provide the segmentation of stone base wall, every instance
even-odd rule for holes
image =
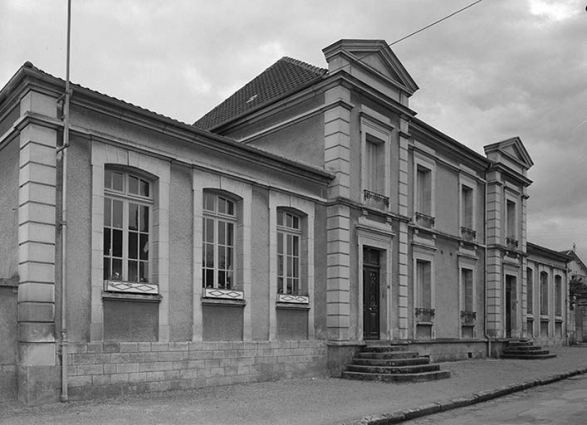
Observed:
[[[174,390],[180,390],[282,379],[327,376],[327,349],[324,341],[288,341],[254,342],[182,342],[94,343],[70,344],[68,355],[69,396],[71,400],[78,400],[127,394]]]
[[[457,360],[478,359],[487,357],[487,342],[475,340],[467,341],[460,340],[458,341],[443,341],[437,340],[423,342],[413,341],[408,345],[410,351],[416,351],[423,355],[429,355],[432,362],[459,361]]]
[[[0,400],[17,400],[17,371],[15,365],[0,365]]]

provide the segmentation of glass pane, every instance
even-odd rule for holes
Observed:
[[[294,256],[298,256],[299,254],[299,237],[295,236],[292,236],[292,253]]]
[[[217,243],[222,245],[226,244],[226,223],[219,220],[218,225],[218,238]]]
[[[277,235],[277,250],[278,254],[284,254],[283,241],[284,234],[280,232]]]
[[[128,226],[129,230],[138,230],[138,214],[139,204],[129,203],[129,209],[128,207],[129,215],[129,222]]]
[[[138,257],[138,233],[133,232],[129,232],[128,237],[128,257],[131,259],[137,259]]]
[[[279,276],[283,276],[284,272],[284,259],[283,255],[278,255],[278,274]]]
[[[112,172],[112,184],[111,188],[114,190],[122,192],[124,189],[123,174],[119,172]]]
[[[111,230],[108,228],[104,228],[103,235],[103,249],[104,255],[108,255],[107,256],[111,255]]]
[[[214,207],[215,201],[215,195],[205,192],[204,195],[204,209],[210,211],[215,211],[215,205]]]
[[[113,235],[112,236],[112,256],[117,257],[122,257],[123,253],[123,234],[122,230],[118,230],[114,229],[115,230],[112,230]]]
[[[109,198],[105,198],[104,201],[104,226],[106,226],[110,227],[111,225],[111,218],[112,214],[111,199]]]
[[[139,256],[141,260],[148,260],[149,258],[149,235],[147,234],[140,234]]]
[[[210,269],[205,269],[204,274],[204,284],[206,288],[212,288],[214,287],[214,283],[213,276],[214,271]]]
[[[288,255],[292,255],[293,251],[293,243],[292,239],[293,239],[292,235],[287,234],[287,253]]]
[[[112,171],[107,169],[105,170],[104,179],[104,187],[110,189],[112,188]]]
[[[112,270],[110,279],[113,280],[122,280],[122,260],[120,259],[113,259],[112,262]]]
[[[210,244],[206,244],[204,245],[205,257],[204,262],[204,266],[208,268],[213,268],[214,266],[214,245]]]
[[[223,247],[219,247],[218,250],[218,268],[221,269],[225,269],[226,267],[226,249]]]
[[[226,199],[227,205],[226,213],[230,215],[234,215],[234,203],[231,201]]]
[[[287,275],[288,277],[292,277],[293,270],[293,266],[292,262],[294,260],[290,257],[288,257],[287,260]]]
[[[299,229],[299,218],[295,216],[293,216],[292,227],[295,229]]]
[[[138,282],[138,265],[136,261],[129,261],[128,266],[128,278],[127,280],[131,282]]]
[[[297,258],[293,258],[292,261],[293,268],[292,271],[292,276],[296,278],[300,277],[299,276],[299,261]]]
[[[227,223],[227,235],[226,244],[229,246],[234,246],[234,225],[231,223]]]
[[[228,270],[232,270],[233,266],[233,252],[234,252],[232,248],[226,248],[226,269]]]
[[[225,214],[226,212],[226,199],[221,197],[218,197],[218,212],[222,214]]]
[[[283,226],[283,217],[284,213],[282,211],[278,211],[277,214],[277,225],[279,226]]]
[[[113,212],[112,227],[121,228],[122,228],[123,224],[123,202],[119,200],[112,200]]]
[[[287,219],[286,222],[286,226],[290,228],[294,227],[293,226],[293,216],[290,214],[286,214]]]
[[[204,224],[205,228],[204,229],[205,235],[205,239],[204,237],[205,242],[212,243],[214,242],[214,221],[211,219],[205,219]]]
[[[150,197],[150,185],[148,182],[141,179],[140,182],[140,194],[141,196]]]
[[[218,288],[225,289],[226,285],[226,272],[222,271],[219,271],[218,274]]]
[[[139,191],[138,190],[139,183],[139,179],[133,176],[129,176],[129,193],[133,194],[138,195]]]
[[[108,280],[110,276],[110,259],[106,257],[104,257],[103,276],[104,280]]]
[[[292,294],[293,292],[293,287],[292,280],[293,279],[289,278],[287,280],[287,294]]]
[[[278,293],[283,293],[283,279],[282,277],[278,277]]]
[[[149,207],[147,206],[140,206],[140,221],[139,219],[140,224],[140,228],[141,232],[148,232],[149,230]]]
[[[139,265],[139,269],[140,275],[139,275],[141,283],[142,282],[148,282],[149,280],[149,275],[148,277],[149,269],[149,264],[146,262],[140,262]]]

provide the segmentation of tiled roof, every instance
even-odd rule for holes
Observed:
[[[284,95],[291,94],[315,80],[321,79],[327,70],[313,66],[298,60],[287,57],[283,57],[223,102],[194,123],[194,126],[208,130],[217,126],[244,113],[276,100]]]

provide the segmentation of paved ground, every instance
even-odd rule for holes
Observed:
[[[578,372],[587,373],[587,346],[551,348],[558,358],[546,360],[474,360],[445,363],[441,367],[451,371],[452,377],[446,380],[422,383],[396,384],[327,379],[296,380],[227,386],[200,390],[162,393],[26,408],[14,402],[0,402],[0,424],[30,425],[39,424],[197,424],[348,424],[393,423],[395,418],[429,410],[436,410],[495,396],[498,391],[504,393],[520,388],[523,383],[537,384]]]

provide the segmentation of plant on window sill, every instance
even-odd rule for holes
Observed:
[[[464,240],[465,239],[467,241],[472,241],[476,239],[476,231],[470,228],[464,226],[462,227],[461,228],[461,234]]]
[[[415,308],[415,313],[417,322],[427,322],[429,323],[433,321],[435,314],[435,309],[425,308]]]
[[[380,206],[384,205],[385,207],[389,207],[390,201],[389,197],[366,189],[363,189],[363,197],[365,202],[371,204],[375,204],[375,206]]]
[[[476,312],[470,311],[461,311],[461,321],[462,325],[474,325],[476,321]]]
[[[435,218],[426,214],[420,212],[416,212],[415,215],[415,223],[420,226],[432,229],[435,225]]]

